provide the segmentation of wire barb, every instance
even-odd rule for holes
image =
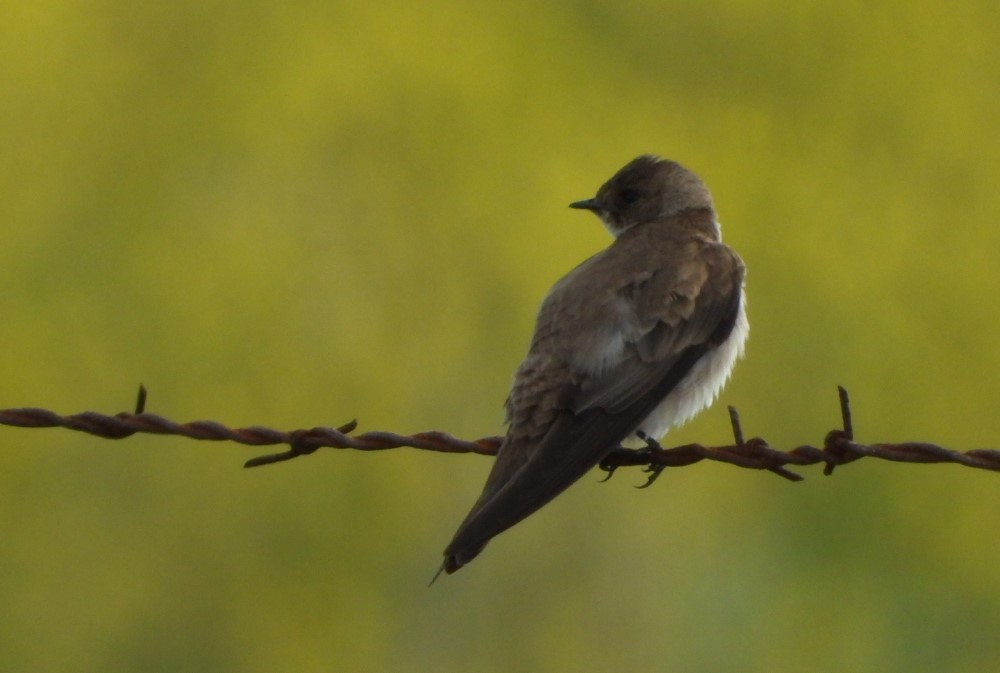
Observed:
[[[472,441],[462,440],[443,432],[435,431],[406,435],[377,431],[354,434],[358,422],[352,421],[335,428],[325,427],[288,431],[255,426],[234,429],[210,420],[179,423],[145,411],[148,391],[140,385],[133,413],[123,412],[112,416],[91,412],[64,416],[39,408],[0,409],[0,424],[28,428],[61,427],[109,439],[122,439],[137,433],[182,436],[197,440],[230,441],[252,446],[288,445],[285,451],[259,456],[246,461],[245,468],[269,465],[311,454],[322,448],[332,448],[376,451],[406,447],[446,453],[471,453],[489,456],[495,455],[502,441],[501,437],[487,437]],[[666,467],[680,467],[707,460],[725,463],[745,468],[770,471],[788,480],[799,481],[803,478],[785,467],[824,464],[824,474],[832,474],[834,468],[867,457],[906,463],[952,463],[978,469],[1000,471],[1000,449],[977,449],[963,453],[925,442],[861,444],[855,441],[849,399],[846,389],[839,387],[842,427],[828,432],[821,448],[805,445],[786,451],[774,450],[762,437],[745,440],[738,413],[734,407],[728,408],[735,444],[714,447],[692,444],[667,449],[630,451],[616,446],[599,466],[611,475],[618,467],[641,466],[657,477]]]

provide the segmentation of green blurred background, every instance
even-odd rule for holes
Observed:
[[[526,347],[538,301],[560,275],[609,242],[595,217],[566,209],[639,152],[657,152],[691,166],[713,189],[727,239],[748,262],[751,325],[748,353],[719,404],[664,442],[727,442],[726,403],[740,408],[748,435],[764,435],[778,448],[818,442],[839,421],[835,385],[849,387],[861,441],[926,440],[963,450],[1000,445],[1000,327],[999,62],[1000,6],[993,0],[858,2],[428,2],[13,2],[0,7],[0,407],[41,406],[64,412],[127,410],[140,380],[151,389],[150,410],[180,421],[202,418],[291,429],[360,420],[362,430],[446,430],[468,439],[500,433],[506,385]],[[281,466],[245,472],[240,463],[258,450],[144,435],[116,443],[65,431],[0,429],[0,671],[908,671],[984,672],[1000,660],[1000,476],[952,466],[909,466],[864,460],[825,479],[814,466],[799,485],[762,473],[709,464],[668,472],[647,492],[635,470],[598,487],[596,473],[491,545],[474,564],[426,589],[449,537],[480,489],[490,459],[402,450],[375,454],[329,451]]]

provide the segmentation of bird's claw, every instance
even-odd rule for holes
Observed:
[[[667,465],[656,460],[657,455],[665,452],[661,445],[641,431],[635,434],[647,445],[639,449],[626,449],[619,446],[603,460],[597,466],[608,474],[598,482],[603,484],[612,477],[619,467],[624,465],[633,466],[644,466],[643,470],[649,474],[646,483],[635,488],[645,488],[649,486],[656,480]]]
[[[641,489],[647,488],[653,484],[664,470],[667,465],[651,462],[643,468],[643,471],[649,474],[646,483],[635,487]],[[643,432],[639,431],[635,435],[646,443],[646,447],[639,451],[651,457],[664,451],[660,443]]]
[[[645,467],[643,471],[648,473],[647,481],[644,484],[634,487],[638,489],[643,489],[647,488],[655,482],[666,467],[665,465],[654,465],[652,464]]]

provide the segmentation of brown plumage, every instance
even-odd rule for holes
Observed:
[[[596,197],[570,205],[596,212],[616,239],[608,248],[588,259],[556,283],[541,305],[529,352],[518,369],[506,405],[509,429],[481,494],[446,549],[443,569],[450,574],[474,558],[488,541],[543,506],[596,465],[611,450],[640,431],[659,438],[670,426],[682,423],[714,399],[742,350],[747,331],[743,295],[744,266],[737,254],[722,244],[710,193],[697,176],[675,163],[644,155],[631,162],[601,187]]]

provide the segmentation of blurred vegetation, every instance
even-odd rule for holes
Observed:
[[[698,171],[713,189],[729,243],[748,261],[752,331],[749,351],[721,401],[739,407],[747,430],[784,447],[817,442],[837,423],[836,384],[851,390],[860,440],[928,440],[959,449],[1000,446],[1000,326],[998,106],[1000,10],[995,2],[625,2],[147,3],[12,0],[0,7],[0,377],[0,407],[43,406],[65,412],[127,409],[139,380],[151,388],[150,409],[178,420],[205,418],[292,428],[360,419],[362,429],[444,430],[469,438],[498,433],[508,380],[525,349],[538,300],[557,277],[608,242],[595,218],[567,209],[638,152],[659,152]],[[668,473],[648,492],[633,491],[641,475],[623,473],[604,486],[589,477],[534,517],[501,537],[470,567],[426,590],[446,542],[481,486],[489,461],[404,450],[373,455],[328,452],[284,466],[245,472],[238,467],[252,449],[141,436],[116,443],[66,432],[0,429],[0,669],[14,671],[517,671],[983,671],[1000,659],[1000,558],[991,514],[1000,506],[999,477],[951,466],[911,467],[864,461],[825,479],[815,467],[798,486],[765,474],[708,464]],[[720,404],[666,441],[725,442],[729,425]]]

